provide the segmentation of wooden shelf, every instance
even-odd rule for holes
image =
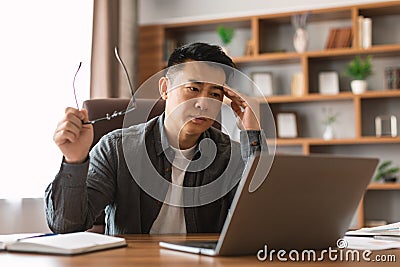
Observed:
[[[235,18],[228,18],[208,20],[204,20],[192,22],[184,22],[172,23],[163,25],[166,30],[170,30],[179,32],[198,31],[215,31],[219,25],[223,25],[236,28],[246,28],[246,27],[250,28],[251,22],[252,17],[237,17]]]
[[[400,183],[373,183],[369,184],[367,189],[370,190],[400,190]]]
[[[388,56],[396,55],[400,55],[400,44],[393,44],[391,45],[376,45],[369,48],[364,49],[356,48],[341,48],[333,49],[318,51],[309,51],[305,53],[305,56],[309,58],[348,58],[358,54],[370,54]]]
[[[295,145],[302,145],[319,146],[328,145],[326,146],[333,145],[347,145],[370,144],[395,144],[400,143],[400,137],[362,137],[360,138],[354,138],[338,139],[326,140],[319,138],[304,138],[282,139],[277,139],[276,142],[277,145],[288,145],[286,146]],[[269,138],[268,142],[273,142],[273,140]]]
[[[341,92],[338,94],[333,95],[313,94],[309,94],[302,96],[280,95],[276,96],[264,97],[259,97],[255,98],[258,102],[263,103],[281,103],[300,102],[323,101],[351,100],[359,98],[363,99],[368,98],[385,98],[400,97],[400,89],[394,90],[386,90],[368,91],[362,94],[356,95],[350,92]]]
[[[274,116],[277,112],[294,111],[299,115],[299,127],[307,135],[315,135],[317,129],[321,133],[321,125],[317,125],[324,115],[313,112],[326,106],[342,113],[339,126],[341,131],[351,130],[355,138],[325,140],[321,138],[304,138],[268,140],[269,143],[275,143],[282,152],[310,154],[314,152],[323,153],[339,153],[343,151],[350,155],[372,155],[383,158],[394,158],[397,164],[400,159],[397,152],[400,142],[400,137],[389,137],[361,136],[367,133],[372,135],[374,131],[374,118],[381,114],[392,114],[400,118],[400,88],[393,90],[383,90],[386,67],[397,67],[400,56],[400,40],[391,34],[400,30],[400,1],[383,2],[289,12],[197,21],[146,26],[141,26],[139,62],[140,81],[163,69],[166,51],[165,40],[175,40],[177,44],[196,41],[216,43],[216,27],[221,24],[238,29],[239,34],[234,41],[236,50],[232,54],[239,55],[244,53],[248,39],[252,40],[254,54],[239,56],[232,58],[239,70],[247,74],[258,71],[272,73],[274,90],[280,95],[254,98],[261,104],[269,103]],[[374,62],[374,76],[369,85],[371,90],[357,96],[351,92],[349,87],[350,79],[339,75],[339,93],[334,95],[317,94],[319,85],[319,73],[325,71],[334,71],[341,74],[350,59],[358,55],[372,55]],[[293,41],[293,28],[291,21],[292,15],[310,13],[307,20],[309,35],[313,42],[308,46],[314,50],[301,53],[294,52]],[[347,26],[353,29],[352,47],[332,49],[324,49],[330,29]],[[373,22],[374,42],[370,48],[360,49],[358,42],[358,15],[371,18]],[[291,96],[291,79],[295,73],[303,73],[304,79],[302,85],[304,96]],[[400,190],[400,184],[372,184],[367,189],[372,190]],[[362,202],[358,214],[361,228],[363,220]],[[381,27],[388,28],[381,32]]]
[[[361,98],[385,98],[400,97],[400,89],[395,89],[397,90],[391,90],[373,91],[368,91],[358,96]]]
[[[273,96],[265,98],[261,97],[255,99],[260,102],[275,103],[301,102],[320,101],[326,101],[347,100],[345,99],[351,100],[354,98],[354,94],[350,92],[341,92],[340,94],[334,95],[311,94],[310,94],[302,96],[288,96],[284,95],[278,96]]]
[[[365,49],[351,48],[342,48],[332,49],[317,51],[308,51],[303,53],[291,52],[287,52],[265,53],[250,56],[234,57],[233,60],[237,65],[246,64],[260,62],[267,62],[272,61],[285,63],[289,63],[301,60],[302,57],[313,59],[320,59],[327,58],[342,59],[351,58],[358,54],[370,54],[384,56],[391,56],[400,55],[400,44],[395,44],[391,45],[376,45],[370,48]]]
[[[291,63],[296,62],[300,63],[302,56],[301,54],[294,52],[278,52],[274,53],[266,53],[258,55],[237,57],[233,58],[233,60],[236,64],[240,66],[249,64],[253,65],[255,63],[263,63],[267,62],[280,63]]]

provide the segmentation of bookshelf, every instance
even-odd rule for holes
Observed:
[[[382,159],[391,159],[400,166],[400,137],[375,137],[374,118],[381,114],[393,114],[400,120],[400,88],[385,89],[384,73],[386,67],[400,67],[400,1],[384,2],[291,12],[188,22],[158,25],[141,26],[139,37],[139,82],[141,83],[166,66],[166,48],[171,42],[177,45],[198,41],[221,44],[215,29],[220,25],[235,28],[235,36],[232,44],[229,48],[231,56],[239,69],[250,77],[251,72],[264,71],[274,74],[275,95],[257,99],[263,112],[263,106],[268,104],[274,114],[283,111],[294,111],[300,115],[300,138],[275,140],[278,153],[298,153],[302,154],[323,153],[378,157]],[[373,55],[373,75],[368,79],[369,87],[368,91],[359,95],[352,94],[350,90],[350,79],[342,75],[344,66],[357,55]],[[298,54],[293,47],[293,39],[294,29],[291,23],[291,15],[308,13],[307,28],[309,39],[308,50]],[[329,140],[322,139],[321,111],[325,107],[329,107],[340,112],[336,138]],[[318,89],[318,74],[323,71],[336,71],[339,75],[339,93],[334,95],[321,95]],[[334,28],[352,28],[351,46],[340,48],[326,48],[330,33]],[[358,37],[359,29],[359,15],[372,19],[372,39],[370,48],[363,48]],[[294,74],[299,72],[303,73],[304,93],[300,96],[293,96],[291,92],[291,80]],[[400,183],[390,184],[370,184],[368,191],[399,191]],[[362,227],[365,219],[384,219],[365,213],[362,200],[358,213],[358,227]],[[245,51],[247,40],[252,40],[254,53],[246,56]],[[397,217],[400,221],[400,208]],[[400,202],[400,191],[397,196]]]

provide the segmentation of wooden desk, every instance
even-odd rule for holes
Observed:
[[[137,235],[125,235],[128,242],[128,247],[109,250],[74,256],[61,256],[5,252],[0,252],[0,266],[9,267],[17,266],[58,267],[89,267],[93,266],[100,267],[104,266],[111,267],[125,267],[144,266],[148,267],[157,266],[187,266],[191,267],[196,266],[216,266],[220,267],[227,266],[281,266],[285,265],[300,266],[318,266],[322,265],[337,266],[399,266],[400,256],[400,250],[392,250],[375,252],[371,255],[371,259],[376,255],[395,255],[397,263],[379,262],[368,262],[362,261],[358,262],[330,261],[326,258],[324,262],[292,262],[294,261],[280,262],[278,260],[259,262],[256,256],[236,257],[209,257],[163,249],[158,246],[159,240],[168,241],[202,239],[210,238],[210,236],[159,236]]]

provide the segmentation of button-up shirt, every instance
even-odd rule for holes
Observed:
[[[61,233],[87,230],[91,228],[98,215],[105,209],[106,213],[106,234],[114,235],[123,234],[148,234],[159,213],[171,181],[171,163],[174,158],[174,151],[169,144],[164,127],[164,114],[145,123],[114,131],[104,136],[90,152],[88,160],[81,164],[70,164],[63,162],[59,172],[53,181],[47,188],[45,193],[47,222],[52,231]],[[261,131],[242,131],[240,144],[231,140],[229,136],[210,126],[200,137],[193,158],[186,171],[183,184],[186,190],[183,195],[184,213],[187,233],[217,233],[221,231],[248,157],[255,152],[267,147]]]

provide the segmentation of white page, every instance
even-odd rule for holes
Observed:
[[[33,238],[22,240],[19,242],[44,245],[52,247],[57,247],[65,249],[77,249],[82,248],[99,245],[112,244],[123,239],[119,238],[105,235],[97,234],[86,232],[77,232],[79,233],[64,234],[48,236],[43,237]]]
[[[400,248],[400,241],[378,240],[371,237],[359,237],[347,236],[343,238],[348,242],[348,244],[347,249],[368,250],[383,250],[396,248]]]
[[[42,233],[23,233],[21,234],[12,234],[0,235],[0,250],[4,250],[6,247],[8,245],[15,242],[19,239],[36,236],[44,234]]]
[[[371,236],[383,235],[398,236],[400,237],[400,222],[396,222],[396,223],[389,224],[375,227],[364,228],[358,229],[360,230],[350,231],[346,232],[346,235],[350,235]]]

